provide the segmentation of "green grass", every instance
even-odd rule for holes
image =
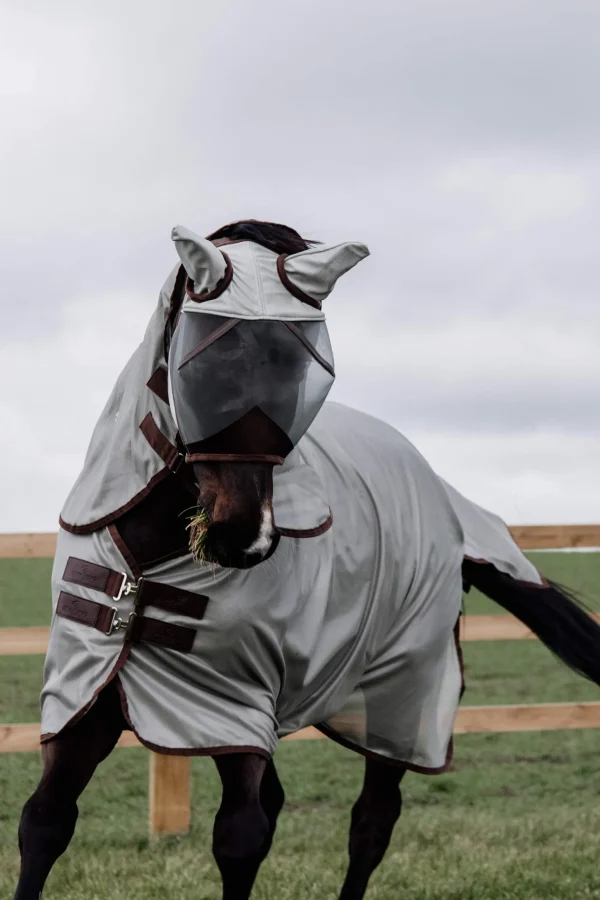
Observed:
[[[576,591],[590,608],[600,609],[600,553],[556,553],[539,551],[526,553],[529,559],[545,577]],[[464,600],[465,613],[470,614],[506,614],[502,608],[475,590],[471,590]]]
[[[53,560],[45,559],[0,559],[0,627],[45,625],[50,623],[50,578]],[[564,584],[580,592],[590,607],[600,609],[600,553],[575,553],[571,554],[532,552],[526,555],[546,577]],[[502,609],[473,589],[465,599],[465,613],[470,614],[505,614]]]
[[[370,900],[440,900],[472,898],[535,900],[600,897],[600,874],[597,863],[600,846],[600,792],[599,739],[594,732],[560,732],[530,735],[465,736],[457,740],[455,773],[432,778],[408,774],[404,788],[405,810],[383,865],[373,878]],[[80,801],[81,814],[77,834],[66,856],[56,863],[44,900],[133,900],[139,898],[195,900],[219,897],[218,876],[210,854],[210,832],[218,801],[218,783],[209,760],[193,760],[193,828],[189,836],[150,843],[147,837],[147,759],[144,751],[122,750],[109,757]],[[359,789],[363,764],[356,756],[326,741],[282,745],[276,757],[288,797],[272,853],[261,872],[254,895],[261,900],[299,900],[335,897],[343,876],[349,809]],[[17,875],[16,822],[24,798],[35,786],[39,764],[33,753],[3,757],[0,769],[0,795],[4,799],[0,825],[0,896],[7,897]]]
[[[505,735],[467,735],[456,738],[454,772],[438,777],[406,776],[403,815],[383,864],[374,877],[368,900],[577,900],[600,896],[600,733],[594,730]],[[120,750],[107,759],[81,800],[77,834],[67,854],[56,864],[43,900],[210,900],[220,897],[218,875],[210,853],[210,834],[220,792],[211,760],[193,761],[193,827],[189,836],[150,843],[147,836],[147,753],[141,750]],[[350,808],[361,786],[362,760],[328,741],[282,744],[276,758],[288,798],[272,853],[262,869],[253,895],[259,900],[333,900],[343,879]],[[467,704],[599,699],[597,689],[563,669],[538,642],[466,643]],[[17,875],[16,829],[21,806],[39,778],[38,754],[0,754],[0,897],[10,897]],[[42,624],[47,621],[49,564],[45,561],[4,561],[0,566],[0,626]],[[0,657],[0,721],[37,721],[42,659],[35,657]],[[600,607],[600,554],[530,554],[545,574],[584,592],[593,606]],[[502,612],[471,592],[467,599],[467,613]]]
[[[52,566],[52,559],[1,559],[0,564],[0,627],[17,627],[49,625],[51,616],[51,602],[50,581]]]

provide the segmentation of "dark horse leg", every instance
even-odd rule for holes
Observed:
[[[222,802],[215,820],[213,836],[213,852],[223,880],[223,900],[248,900],[260,865],[269,852],[275,830],[277,818],[284,801],[284,794],[273,763],[254,753],[234,753],[215,757],[223,788]]]
[[[349,844],[349,867],[339,900],[363,900],[370,876],[382,860],[389,843],[394,826],[401,812],[401,796],[399,785],[406,769],[367,759],[362,791],[352,810]]]
[[[268,844],[266,848],[265,857],[270,849],[275,833],[278,816],[285,802],[285,794],[272,760],[270,760],[266,765],[261,784],[260,793],[260,802],[269,822],[269,831]]]
[[[111,685],[101,692],[91,709],[74,725],[61,733],[42,747],[43,773],[39,786],[24,806],[19,829],[19,844],[21,855],[21,869],[15,900],[39,900],[47,877],[56,860],[66,849],[73,835],[78,814],[77,800],[91,778],[97,766],[112,751],[125,725],[116,688]]]

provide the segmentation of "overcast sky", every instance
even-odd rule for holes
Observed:
[[[81,465],[91,431],[117,375],[143,334],[162,283],[176,260],[169,229],[178,222],[204,234],[233,219],[251,217],[282,221],[321,241],[361,240],[373,255],[341,280],[326,304],[338,374],[332,397],[385,418],[411,439],[439,473],[468,496],[514,523],[600,522],[600,111],[600,5],[594,0],[369,0],[307,0],[289,5],[276,0],[45,2],[0,2],[0,297],[0,531],[55,530],[60,508]]]

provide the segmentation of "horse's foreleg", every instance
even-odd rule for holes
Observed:
[[[401,796],[399,784],[406,770],[402,768],[367,759],[362,791],[352,810],[349,844],[349,867],[339,900],[363,900],[370,876],[382,860],[389,843],[394,826],[401,812]]]
[[[260,788],[260,801],[262,808],[266,815],[269,823],[269,828],[268,845],[266,849],[265,856],[271,846],[275,833],[278,816],[285,802],[285,794],[272,760],[267,762]]]
[[[222,877],[223,885],[223,900],[248,900],[259,868],[269,850],[277,816],[283,802],[283,793],[273,766],[256,753],[233,753],[214,757],[223,785],[222,802],[215,820],[213,836],[213,853]]]
[[[42,746],[43,772],[39,785],[24,807],[19,828],[19,844],[21,855],[21,869],[15,900],[39,900],[44,884],[55,861],[66,849],[73,835],[78,814],[77,800],[91,778],[97,766],[113,749],[121,733],[124,724],[117,692],[112,685],[101,693],[88,713],[77,723]]]

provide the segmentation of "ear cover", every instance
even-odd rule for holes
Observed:
[[[317,246],[286,257],[284,261],[284,271],[293,284],[310,297],[321,302],[331,293],[339,277],[352,268],[370,253],[366,245],[356,242],[347,242],[331,246]]]
[[[198,294],[213,290],[225,274],[226,262],[220,250],[209,241],[183,226],[176,226],[172,231],[171,237],[175,244],[177,252],[188,275],[194,281],[194,292]]]

